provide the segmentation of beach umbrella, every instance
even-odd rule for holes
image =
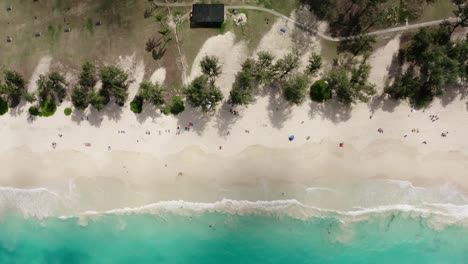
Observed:
[[[289,141],[293,141],[295,137],[296,136],[293,135],[289,136]]]

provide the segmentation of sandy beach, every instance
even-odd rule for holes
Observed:
[[[243,200],[272,200],[295,199],[305,202],[318,202],[306,198],[307,190],[369,179],[384,179],[401,180],[419,186],[440,186],[447,183],[452,184],[464,192],[468,191],[467,167],[468,141],[464,139],[468,133],[467,99],[447,95],[433,102],[431,106],[423,111],[415,111],[406,103],[399,103],[377,96],[369,102],[355,105],[349,110],[332,101],[322,104],[307,102],[299,106],[289,106],[277,95],[267,93],[258,97],[255,103],[246,108],[235,109],[240,113],[237,117],[231,114],[229,105],[223,103],[213,115],[203,114],[189,107],[178,116],[163,116],[147,106],[138,117],[126,106],[122,111],[111,105],[100,113],[91,109],[81,112],[75,111],[70,118],[64,115],[62,110],[72,104],[64,102],[53,117],[28,120],[27,105],[0,118],[0,171],[0,185],[6,188],[36,189],[43,188],[66,199],[70,206],[61,204],[59,212],[73,214],[90,210],[110,210],[114,208],[131,207],[168,200],[182,200],[198,202],[212,202],[224,199]],[[216,45],[222,46],[215,52],[223,66],[223,74],[217,82],[226,97],[242,61],[247,57],[242,42],[235,43],[234,35],[227,33],[208,39],[195,60],[195,64]],[[392,56],[399,48],[397,36],[371,55],[371,78],[381,92]],[[279,21],[260,43],[259,51],[271,43],[269,48],[276,55],[286,54],[292,43],[290,36],[278,33],[277,27],[283,22]],[[144,64],[131,57],[120,58],[116,63],[127,70],[135,81],[130,87],[130,96],[134,94],[143,78]],[[48,71],[52,58],[44,57],[38,64],[30,81],[30,90],[35,90],[34,80],[41,74]],[[35,196],[23,195],[26,203],[34,216],[34,206],[43,209],[44,203]],[[342,208],[354,205],[337,198],[326,203],[329,208]],[[152,74],[151,80],[163,82],[167,71],[163,67]],[[0,198],[6,204],[13,203],[5,190]],[[197,75],[200,69],[193,66],[188,80]],[[439,117],[435,122],[430,119],[431,114]],[[287,139],[292,135],[296,138],[292,141]],[[447,132],[446,137],[440,135]]]

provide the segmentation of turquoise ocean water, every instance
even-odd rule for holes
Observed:
[[[21,215],[10,213],[3,214],[0,225],[0,263],[260,263],[468,263],[468,229],[460,225],[451,224],[438,228],[434,228],[429,217],[408,216],[402,213],[378,214],[356,222],[343,224],[337,217],[328,216],[312,217],[304,220],[273,214],[250,214],[244,215],[210,212],[193,215],[183,215],[171,213],[156,214],[130,214],[126,215],[106,214],[96,217],[88,217],[85,221],[73,217],[64,219],[49,217],[41,220],[35,217],[25,218]]]

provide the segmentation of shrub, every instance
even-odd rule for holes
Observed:
[[[331,99],[332,95],[332,91],[328,88],[326,82],[322,80],[318,80],[311,86],[310,93],[310,97],[313,101],[318,102],[322,102]]]
[[[48,99],[49,100],[46,100],[42,106],[40,114],[40,116],[47,117],[52,116],[56,111],[56,105],[52,100]]]
[[[8,102],[2,98],[0,98],[0,115],[3,115],[8,112],[9,107],[8,106]]]
[[[172,99],[172,104],[170,107],[170,112],[175,115],[176,115],[184,111],[185,110],[185,106],[183,101],[181,97],[179,96],[174,96]]]
[[[130,106],[131,111],[137,114],[141,113],[142,112],[143,102],[144,100],[142,96],[138,95],[136,95],[134,99],[131,101]]]
[[[40,114],[40,113],[39,109],[35,106],[31,106],[28,111],[29,111],[30,115],[35,116],[39,116]]]
[[[65,108],[64,111],[64,113],[66,116],[70,116],[72,112],[72,109],[70,108]]]

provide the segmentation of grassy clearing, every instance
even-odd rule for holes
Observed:
[[[99,66],[106,63],[113,63],[121,56],[135,55],[135,60],[143,60],[145,64],[146,78],[159,67],[166,67],[169,77],[165,79],[170,83],[179,78],[179,74],[173,73],[178,69],[173,59],[177,58],[176,47],[173,41],[167,45],[164,56],[158,60],[153,59],[152,54],[145,51],[145,44],[148,39],[158,37],[159,24],[150,18],[145,19],[143,14],[151,7],[149,1],[115,1],[111,0],[89,1],[55,0],[47,1],[15,1],[7,0],[7,4],[12,4],[13,10],[7,13],[3,8],[0,12],[0,37],[12,36],[13,43],[0,42],[0,69],[10,68],[23,73],[28,79],[41,57],[48,55],[53,58],[52,68],[61,65],[57,70],[65,72],[78,72],[82,63],[88,60]],[[35,32],[42,32],[42,37],[34,37]],[[71,27],[71,32],[64,32],[64,28]],[[99,20],[102,25],[96,25]]]
[[[334,59],[338,58],[337,48],[338,46],[338,42],[334,42],[322,39],[319,39],[320,43],[321,49],[322,47],[321,54],[322,58],[325,63],[330,64],[332,63]]]
[[[443,19],[453,16],[453,12],[456,8],[450,0],[435,0],[434,2],[426,7],[420,18],[417,21],[413,21],[416,22],[414,23],[434,20]]]

